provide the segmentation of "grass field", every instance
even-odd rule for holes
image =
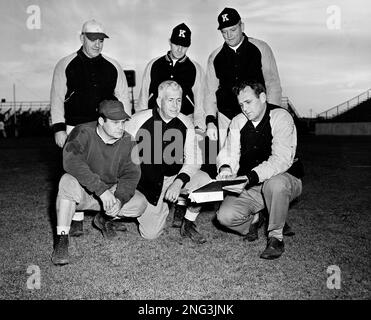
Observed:
[[[267,244],[261,229],[258,241],[251,243],[243,242],[240,236],[218,229],[214,223],[214,212],[207,207],[198,218],[198,226],[208,239],[207,243],[200,246],[180,237],[179,230],[168,227],[159,239],[150,241],[141,238],[134,223],[128,224],[128,232],[120,234],[119,238],[112,242],[105,242],[98,230],[91,226],[93,215],[86,215],[84,226],[85,236],[71,240],[70,253],[72,257],[71,264],[58,268],[50,262],[52,250],[55,219],[54,204],[57,184],[60,172],[60,153],[49,138],[25,138],[0,140],[0,299],[142,299],[210,299],[214,300],[277,299],[370,299],[371,208],[371,137],[319,137],[307,136],[299,139],[300,149],[306,169],[303,193],[298,202],[290,210],[288,219],[296,233],[295,237],[285,238],[286,251],[280,259],[272,261],[261,260],[258,256]],[[327,268],[332,265],[339,266],[341,273],[341,289],[331,289],[327,288]],[[40,270],[40,289],[28,289],[32,270]]]

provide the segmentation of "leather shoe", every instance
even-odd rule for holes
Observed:
[[[52,259],[53,264],[58,265],[64,265],[69,263],[69,258],[68,251],[69,241],[68,234],[62,233],[64,234],[58,235],[57,234],[56,242],[52,256],[51,261]]]
[[[114,229],[112,219],[106,218],[101,212],[97,213],[93,220],[93,224],[101,231],[104,238],[110,240],[114,239],[117,235]]]
[[[180,232],[182,237],[188,237],[194,242],[198,244],[202,244],[206,242],[206,240],[202,235],[197,229],[195,223],[189,220],[184,218],[182,223]]]
[[[72,237],[78,237],[82,235],[83,235],[83,220],[79,221],[72,220],[70,229],[69,234]]]
[[[249,232],[243,237],[243,241],[247,241],[252,242],[256,240],[258,240],[258,229],[261,228],[264,223],[265,218],[262,210],[257,213],[258,215],[258,221],[250,225],[249,230]]]
[[[288,224],[289,223],[285,223],[284,227],[283,228],[283,235],[286,236],[294,236],[295,234],[295,233],[292,229]]]
[[[182,224],[182,221],[186,212],[186,206],[176,205],[175,205],[173,218],[172,227],[175,228],[180,228]]]
[[[284,251],[284,244],[283,240],[281,241],[276,238],[272,237],[271,237],[269,238],[268,239],[266,249],[264,250],[260,256],[260,258],[264,259],[268,259],[270,260],[275,259],[280,257]]]
[[[112,223],[114,227],[114,228],[116,231],[125,232],[128,230],[126,224],[126,222],[120,219],[114,219],[113,221],[112,219]]]

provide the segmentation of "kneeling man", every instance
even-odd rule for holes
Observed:
[[[104,237],[110,239],[114,238],[116,234],[112,223],[113,218],[122,216],[131,217],[139,217],[144,211],[147,204],[145,197],[136,189],[141,173],[138,163],[138,155],[135,141],[124,129],[124,123],[130,118],[125,111],[122,102],[113,100],[105,100],[99,104],[99,114],[98,121],[77,125],[69,135],[63,150],[63,165],[66,172],[62,177],[59,183],[59,188],[56,205],[57,213],[57,237],[52,257],[52,262],[57,265],[63,265],[69,263],[68,248],[68,236],[72,218],[76,210],[95,210],[100,211],[95,217],[93,221],[96,227],[100,229]]]
[[[261,83],[252,82],[242,82],[235,90],[242,112],[233,119],[230,125],[227,139],[217,158],[218,179],[232,178],[236,176],[246,175],[248,180],[244,189],[238,196],[228,195],[221,204],[217,217],[221,224],[245,236],[249,233],[251,223],[258,223],[258,213],[266,207],[269,214],[268,233],[268,240],[266,248],[260,256],[264,259],[274,259],[280,257],[284,250],[283,238],[285,221],[288,213],[289,203],[302,193],[302,184],[301,180],[302,174],[300,163],[295,157],[297,144],[297,134],[293,119],[288,111],[277,106],[267,103],[265,88]]]
[[[201,209],[201,206],[186,206],[184,198],[181,193],[182,189],[187,189],[191,191],[207,183],[211,180],[207,173],[200,170],[201,162],[201,151],[192,121],[186,116],[180,112],[182,101],[182,88],[176,81],[168,80],[159,84],[157,102],[158,108],[144,110],[134,114],[126,126],[127,131],[137,140],[142,174],[137,188],[148,200],[147,210],[138,218],[140,234],[147,239],[156,239],[163,231],[169,211],[169,204],[175,204],[173,227],[180,227],[181,235],[189,238],[196,243],[201,244],[207,241],[196,228],[195,221]]]

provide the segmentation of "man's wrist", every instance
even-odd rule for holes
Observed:
[[[213,123],[216,127],[217,125],[217,121],[216,117],[212,115],[208,115],[207,117],[206,115],[206,124],[208,127],[209,123]]]

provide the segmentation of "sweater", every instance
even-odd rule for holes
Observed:
[[[114,195],[124,204],[129,201],[134,194],[141,174],[135,140],[126,131],[121,139],[112,144],[105,144],[101,138],[97,133],[97,121],[84,124],[77,125],[71,132],[63,149],[63,164],[65,171],[75,177],[82,186],[95,195],[99,196],[114,185],[117,184],[117,188]]]

